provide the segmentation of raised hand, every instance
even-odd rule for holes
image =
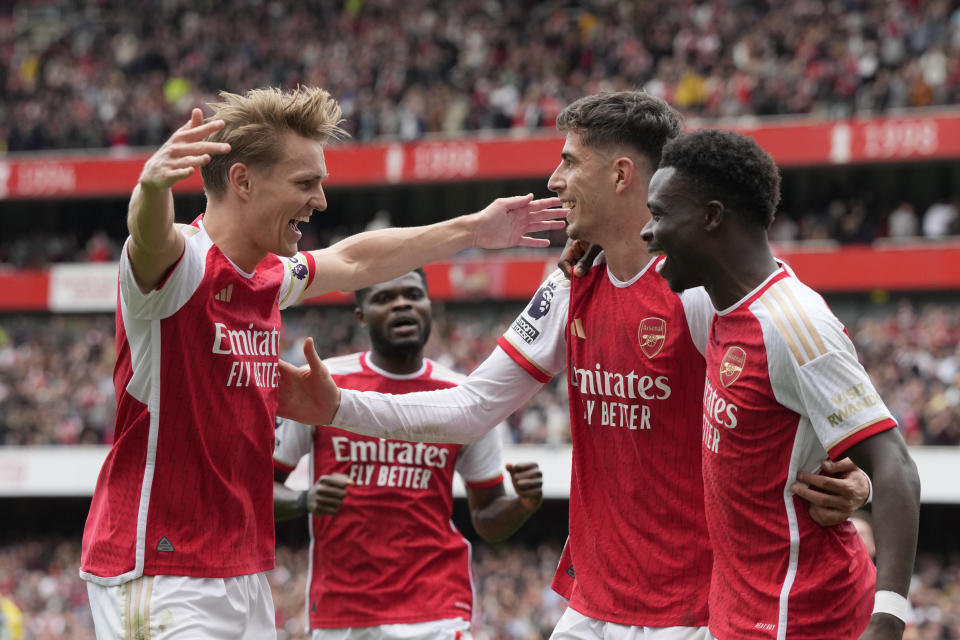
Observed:
[[[543,500],[542,487],[542,472],[536,462],[507,464],[506,468],[510,474],[513,486],[521,503],[529,511],[533,511],[539,508]]]
[[[307,499],[307,511],[314,515],[335,515],[342,505],[347,494],[347,487],[354,483],[346,475],[337,473],[321,476],[315,484],[308,490]]]
[[[193,174],[196,168],[201,167],[210,162],[211,155],[228,153],[231,148],[229,144],[205,141],[204,138],[225,126],[224,120],[213,120],[204,124],[201,109],[194,109],[188,122],[175,131],[171,136],[146,162],[139,178],[139,182],[142,187],[158,189],[168,188],[178,181],[186,178]]]
[[[869,495],[870,485],[866,475],[848,457],[835,462],[828,459],[822,461],[820,473],[816,474],[801,471],[790,488],[794,493],[810,503],[809,512],[813,520],[822,526],[834,526],[843,522],[866,503]]]
[[[546,247],[550,245],[549,239],[529,237],[525,234],[563,228],[568,211],[560,207],[560,200],[556,197],[534,200],[532,194],[521,196],[499,198],[475,215],[477,219],[477,226],[474,236],[473,246],[489,249],[495,249],[515,246]]]
[[[297,367],[280,359],[277,415],[310,425],[326,425],[331,423],[339,407],[340,401],[340,390],[336,385],[315,349],[313,339],[308,337],[304,343],[303,351],[308,364],[302,367]]]

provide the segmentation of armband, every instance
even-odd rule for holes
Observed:
[[[897,593],[890,591],[882,590],[876,592],[873,613],[884,613],[895,617],[906,623],[908,612],[908,603],[905,597]]]

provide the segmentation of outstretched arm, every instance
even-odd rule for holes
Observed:
[[[315,351],[312,339],[308,338],[303,348],[309,365],[297,368],[281,360],[278,415],[308,424],[329,425],[365,435],[411,441],[438,443],[470,443],[482,436],[531,398],[543,386],[498,347],[465,381],[456,387],[440,390],[396,395],[338,389]]]
[[[467,488],[467,494],[473,525],[478,534],[489,542],[498,542],[509,538],[542,504],[542,474],[537,464],[533,462],[506,465],[518,497],[513,498],[507,497],[502,483],[486,488]]]
[[[847,452],[852,460],[869,474],[874,486],[873,509],[877,572],[877,592],[893,592],[892,600],[907,596],[916,553],[920,499],[920,482],[916,467],[898,430],[888,429],[852,446]],[[905,623],[893,614],[875,612],[871,617],[869,625],[861,638],[875,640],[901,639]]]
[[[131,238],[127,247],[134,275],[141,290],[146,294],[158,285],[183,252],[184,238],[175,228],[172,185],[192,175],[196,169],[209,163],[211,154],[229,153],[230,144],[207,142],[203,139],[224,126],[223,120],[214,120],[204,124],[201,109],[194,109],[188,122],[175,132],[146,162],[129,203],[127,222]]]
[[[481,211],[428,226],[386,229],[356,234],[328,248],[311,252],[316,264],[318,276],[305,292],[304,298],[314,297],[333,290],[351,291],[400,276],[421,265],[449,257],[462,250],[472,247],[492,249],[520,246],[542,247],[549,246],[549,240],[532,238],[526,234],[562,228],[567,211],[559,207],[560,201],[556,198],[533,200],[533,194],[528,195],[497,199]]]

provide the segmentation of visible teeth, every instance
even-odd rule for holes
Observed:
[[[572,209],[574,205],[574,203],[570,201],[564,201],[566,202],[562,202],[562,207],[566,209]]]

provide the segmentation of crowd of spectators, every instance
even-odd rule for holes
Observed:
[[[474,582],[477,595],[473,635],[476,640],[540,640],[547,638],[566,606],[566,601],[553,592],[549,587],[561,550],[560,544],[548,542],[533,546],[522,543],[510,543],[493,546],[474,542],[473,565]],[[93,640],[94,636],[85,583],[78,578],[80,548],[78,540],[50,538],[41,540],[23,541],[0,546],[0,595],[10,598],[23,612],[25,640]],[[904,640],[960,640],[960,557],[922,554],[917,563],[910,594],[914,623],[904,635]],[[307,549],[278,546],[276,567],[269,575],[277,617],[278,640],[303,640],[309,637],[304,631],[304,604],[307,575]]]
[[[631,2],[608,0],[467,0],[438,4],[429,0],[317,0],[305,3],[256,0],[228,3],[205,0],[153,0],[148,5],[108,0],[78,2],[14,0],[0,5],[0,148],[10,151],[157,145],[185,119],[191,107],[212,100],[219,90],[243,91],[256,86],[318,85],[329,89],[343,104],[348,129],[359,142],[381,137],[412,139],[436,132],[459,134],[473,130],[552,127],[560,108],[579,96],[607,88],[643,88],[672,102],[686,114],[713,118],[779,114],[810,114],[833,117],[960,102],[960,7],[955,0],[885,0],[803,0],[795,2],[726,0]]]
[[[111,442],[115,402],[112,375],[115,349],[113,319],[108,315],[42,315],[26,316],[0,315],[0,445],[94,444]],[[915,303],[905,299],[898,305],[885,305],[870,313],[855,314],[847,324],[868,373],[897,419],[908,442],[915,445],[960,445],[960,308],[955,304]],[[433,333],[426,350],[428,356],[456,370],[468,373],[490,353],[496,340],[521,309],[520,302],[435,304]],[[312,335],[322,356],[340,355],[367,349],[366,336],[348,307],[308,307],[285,312],[281,356],[292,362],[302,362],[302,340]],[[517,443],[556,445],[570,442],[566,380],[562,374],[550,382],[529,404],[508,418],[510,440]]]

